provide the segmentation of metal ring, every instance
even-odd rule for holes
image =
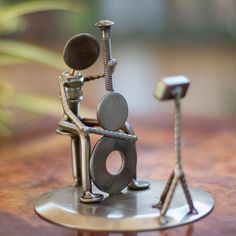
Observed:
[[[107,137],[102,137],[96,144],[93,150],[90,163],[90,170],[91,176],[95,185],[102,191],[110,194],[114,194],[119,192],[127,186],[132,180],[135,177],[137,160],[136,150],[134,141],[124,140]],[[114,174],[109,173],[106,167],[106,160],[108,156],[112,151],[119,151],[122,157],[122,166],[118,174],[112,175]]]
[[[124,97],[120,93],[114,92],[110,92],[103,97],[98,106],[97,113],[97,118],[99,123],[101,127],[107,130],[116,131],[120,129],[125,123],[128,117],[128,105]]]

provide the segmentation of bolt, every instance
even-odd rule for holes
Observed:
[[[109,91],[113,91],[112,76],[113,69],[108,65],[108,63],[112,58],[111,44],[110,29],[114,22],[107,20],[100,20],[102,21],[98,21],[95,25],[96,26],[101,30],[102,38],[103,57],[104,68],[105,82],[106,90]]]

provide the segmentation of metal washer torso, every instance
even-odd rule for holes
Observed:
[[[125,99],[120,93],[114,92],[110,92],[104,96],[100,102],[98,106],[97,113],[97,118],[99,123],[101,127],[107,130],[116,131],[120,129],[125,123],[128,117],[128,107],[127,103]]]
[[[95,185],[102,191],[110,194],[114,194],[119,192],[127,186],[132,180],[135,176],[137,159],[135,145],[133,141],[117,139],[112,138],[108,137],[102,137],[97,143],[94,148],[91,158],[90,164],[90,168],[91,176]],[[121,155],[122,159],[122,166],[119,173],[115,175],[109,173],[106,167],[106,160],[108,156],[112,151],[119,151]]]

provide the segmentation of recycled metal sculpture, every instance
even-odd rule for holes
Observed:
[[[176,157],[175,167],[166,185],[164,181],[156,180],[145,181],[137,179],[136,167],[137,163],[136,142],[137,138],[133,129],[127,121],[128,115],[128,106],[125,97],[114,90],[112,78],[117,62],[112,56],[110,29],[114,23],[108,20],[103,20],[96,23],[101,32],[101,40],[103,56],[104,73],[85,77],[79,72],[94,64],[100,54],[100,45],[92,35],[85,33],[74,36],[67,43],[64,50],[64,61],[71,68],[71,72],[65,72],[58,78],[62,105],[64,112],[63,117],[59,123],[57,133],[70,136],[71,142],[73,184],[45,193],[35,201],[35,211],[43,218],[49,221],[63,226],[82,230],[105,231],[118,232],[163,229],[192,222],[208,214],[213,209],[214,201],[210,195],[204,191],[187,186],[181,163],[180,142],[180,100],[186,93],[189,83],[185,77],[180,77],[162,80],[158,85],[155,95],[158,100],[174,99],[176,108],[175,119],[175,129]],[[105,77],[106,93],[98,104],[97,117],[93,119],[81,117],[79,106],[83,98],[83,87],[84,83]],[[106,164],[106,159],[112,151],[118,151],[121,157],[122,162],[120,170],[115,174],[108,171]],[[90,134],[102,136],[91,149]],[[182,185],[185,194],[183,198],[177,184],[178,180]],[[159,203],[155,205],[157,196],[160,196]]]
[[[112,74],[115,70],[116,60],[112,59],[111,52],[110,25],[114,24],[110,21],[101,21],[96,24],[101,30],[102,37],[104,68],[104,74],[99,74],[95,76],[83,77],[80,72],[74,71],[84,69],[92,65],[96,60],[99,54],[100,49],[98,43],[94,37],[88,34],[82,34],[72,37],[65,46],[64,53],[64,59],[66,64],[73,69],[71,73],[65,72],[59,78],[59,84],[62,104],[64,111],[64,116],[59,125],[57,132],[61,134],[67,134],[71,136],[72,142],[72,156],[73,176],[75,181],[75,185],[82,185],[83,193],[80,199],[81,202],[87,203],[100,202],[104,195],[92,193],[91,176],[96,186],[101,190],[110,194],[116,194],[129,185],[132,189],[145,189],[149,187],[149,183],[144,181],[136,181],[136,165],[137,159],[135,145],[136,136],[131,126],[126,122],[128,115],[128,106],[126,100],[120,93],[114,92],[112,84]],[[97,119],[86,119],[80,117],[79,110],[79,105],[83,97],[83,83],[89,81],[100,78],[105,77],[105,82],[107,93],[100,102],[97,111]],[[106,158],[113,150],[118,150],[122,156],[122,169],[119,174],[115,175],[110,174],[106,168]],[[91,156],[89,134],[92,133],[104,136],[96,145]]]

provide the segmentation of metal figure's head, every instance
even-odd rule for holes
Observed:
[[[182,98],[186,95],[188,88],[190,84],[189,80],[184,76],[176,76],[172,77],[168,77],[164,78],[160,81],[157,84],[154,93],[154,97],[158,100],[160,101],[174,99],[175,97],[175,92],[177,88],[181,89],[180,99],[181,98]]]
[[[69,40],[65,46],[63,54],[64,60],[67,65],[71,68],[75,70],[82,70],[87,68],[94,64],[98,57],[99,56],[100,48],[98,41],[91,35],[89,34],[83,33],[75,36],[70,39]]]

